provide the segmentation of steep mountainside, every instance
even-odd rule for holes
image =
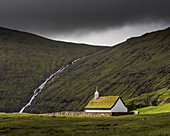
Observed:
[[[35,89],[48,77],[62,66],[68,64],[72,64],[53,80],[47,84],[40,94],[36,97],[31,106],[27,107],[23,112],[41,113],[68,110],[74,110],[72,111],[82,110],[92,97],[96,87],[96,85],[101,96],[114,95],[120,95],[130,109],[152,105],[159,105],[170,102],[170,85],[169,81],[170,77],[170,28],[164,30],[146,34],[142,36],[129,39],[125,42],[113,47],[97,47],[85,45],[57,42],[34,35],[26,33],[0,28],[0,104],[0,111],[10,112],[19,111],[27,104],[33,95]],[[80,57],[84,57],[82,59],[73,64],[70,62]]]
[[[26,104],[32,95],[35,88],[39,86],[49,75],[59,69],[60,67],[69,63],[73,60],[78,58],[84,56],[94,53],[106,47],[99,47],[77,44],[70,43],[58,42],[40,37],[32,34],[16,31],[3,28],[0,28],[0,111],[11,112],[18,112],[22,107],[22,105]]]
[[[92,97],[95,90],[96,85],[101,96],[105,96],[110,95],[116,95],[121,96],[130,109],[132,109],[152,105],[159,105],[170,102],[170,81],[169,83],[170,75],[170,27],[168,29],[151,33],[146,34],[140,37],[136,37],[128,39],[127,41],[111,48],[107,48],[96,53],[83,58],[83,59],[78,62],[74,64],[66,70],[50,84],[44,90],[41,95],[39,95],[30,107],[29,107],[24,111],[28,112],[41,113],[58,111],[69,110],[77,111],[78,110],[82,110]],[[65,77],[64,79],[60,81],[61,77]]]

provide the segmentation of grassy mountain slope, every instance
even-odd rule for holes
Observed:
[[[25,110],[28,112],[34,112],[39,113],[59,111],[68,110],[74,110],[72,111],[82,110],[85,106],[92,98],[95,91],[95,87],[98,86],[98,90],[100,95],[104,96],[111,95],[117,95],[121,96],[130,109],[140,108],[141,107],[153,105],[158,105],[170,102],[170,94],[168,90],[170,86],[169,80],[170,76],[170,27],[168,29],[151,33],[146,34],[140,37],[136,37],[128,39],[127,41],[111,48],[107,48],[96,53],[88,56],[83,59],[70,67],[61,75],[55,81],[53,85],[46,89],[33,103],[34,104]],[[65,78],[59,82],[58,82],[63,75]]]
[[[170,112],[170,103],[165,104],[160,106],[151,106],[138,109],[137,109],[134,111],[139,111],[140,114],[156,114],[161,113]]]
[[[65,65],[71,61],[77,58],[88,55],[97,51],[104,48],[102,47],[97,47],[85,45],[52,41],[53,40],[46,39],[32,34],[11,30],[3,28],[0,28],[0,111],[9,112],[19,111],[23,105],[25,105],[30,98],[32,94],[34,89],[39,86],[42,82],[46,78],[52,73],[58,69],[63,65]]]

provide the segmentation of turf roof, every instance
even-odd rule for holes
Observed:
[[[96,99],[92,99],[87,105],[85,108],[110,108],[115,104],[119,97],[120,96],[107,96],[103,97],[100,97]]]

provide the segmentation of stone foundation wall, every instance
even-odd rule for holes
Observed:
[[[130,113],[115,113],[107,112],[109,113],[95,112],[71,112],[67,111],[69,112],[60,112],[50,113],[48,114],[55,115],[71,115],[86,116],[111,116],[126,115]]]

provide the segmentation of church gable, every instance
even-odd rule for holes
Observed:
[[[111,112],[128,112],[128,110],[121,99],[120,97],[115,104],[111,109]]]

